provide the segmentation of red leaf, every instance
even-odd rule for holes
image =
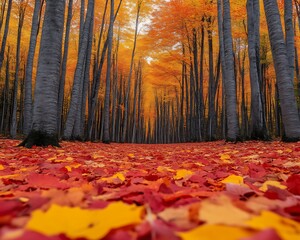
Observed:
[[[38,174],[32,173],[34,174],[29,175],[27,179],[28,183],[28,185],[31,187],[44,188],[52,188],[65,189],[69,187],[70,186],[66,183],[61,182],[57,177],[49,175]]]
[[[300,175],[292,175],[287,179],[286,183],[287,183],[288,190],[292,193],[296,195],[300,195]]]

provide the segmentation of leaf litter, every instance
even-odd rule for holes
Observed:
[[[0,239],[6,240],[47,239],[53,240],[80,239],[128,240],[133,239],[173,240],[188,239],[214,240],[218,239],[231,240],[300,240],[300,143],[264,142],[253,141],[235,144],[220,142],[156,145],[119,144],[113,143],[109,145],[98,143],[62,142],[62,148],[49,147],[45,148],[36,147],[29,149],[15,147],[19,141],[0,139]]]

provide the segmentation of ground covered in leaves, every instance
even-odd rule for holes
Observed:
[[[167,240],[187,239],[216,240],[300,240],[300,143],[262,142],[250,142],[231,144],[222,141],[205,143],[162,145],[105,144],[95,143],[61,142],[62,148],[42,148],[38,147],[31,149],[16,147],[19,142],[10,140],[0,140],[0,239],[28,240],[91,239],[120,240],[140,239]]]

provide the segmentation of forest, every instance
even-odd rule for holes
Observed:
[[[59,145],[56,139],[138,143],[164,143],[209,141],[221,139],[233,141],[256,139],[265,140],[280,138],[285,141],[298,141],[300,136],[299,117],[300,76],[298,59],[300,6],[298,1],[220,1],[194,0],[150,1],[146,0],[110,1],[99,0],[63,1],[52,6],[44,1],[14,0],[2,0],[0,12],[0,34],[1,38],[0,61],[1,74],[0,79],[0,130],[2,135],[12,138],[24,138],[34,131],[40,137],[46,135],[52,136],[54,145]],[[29,146],[32,140],[26,138],[23,144]]]
[[[298,53],[300,46],[300,0],[34,0],[0,0],[0,240],[240,240],[300,240],[300,69]]]

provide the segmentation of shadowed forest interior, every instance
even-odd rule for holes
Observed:
[[[29,147],[47,135],[54,139],[51,145],[58,145],[57,139],[114,142],[147,143],[172,143],[224,139],[231,141],[254,139],[267,140],[279,137],[286,141],[298,141],[300,137],[299,103],[300,91],[300,77],[298,55],[300,44],[300,2],[296,0],[243,0],[239,1],[219,0],[59,0],[1,0],[0,12],[0,134],[12,138],[27,137],[24,144]]]

